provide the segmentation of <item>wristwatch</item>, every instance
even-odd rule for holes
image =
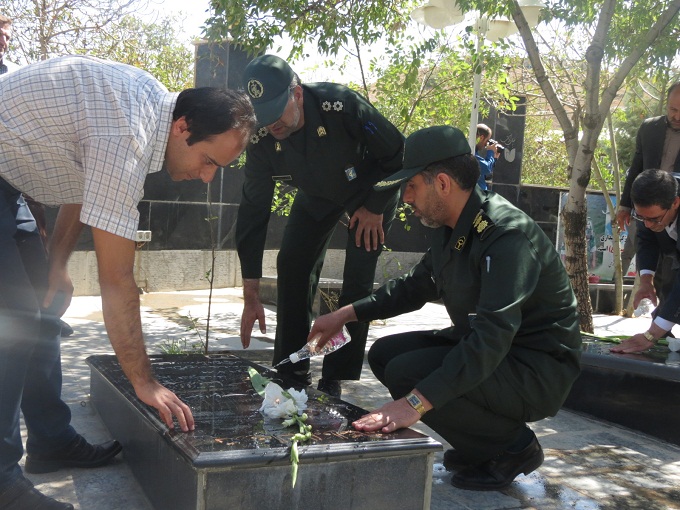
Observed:
[[[410,392],[405,397],[406,401],[422,416],[427,412],[424,407],[422,402],[418,396]]]
[[[657,339],[652,335],[650,331],[647,331],[643,333],[643,335],[646,339],[654,344],[658,343],[657,342]]]

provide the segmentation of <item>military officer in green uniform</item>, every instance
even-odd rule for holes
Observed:
[[[455,448],[444,453],[445,467],[456,472],[451,481],[457,487],[474,490],[497,490],[508,486],[518,474],[531,472],[541,465],[544,455],[536,437],[526,423],[557,414],[579,372],[580,337],[575,298],[562,263],[549,239],[531,218],[498,195],[475,187],[480,169],[462,131],[446,125],[418,130],[406,139],[404,169],[375,186],[379,189],[390,188],[408,180],[402,199],[412,206],[423,224],[435,228],[430,249],[409,273],[384,285],[372,295],[317,319],[309,336],[322,333],[322,342],[347,322],[387,318],[421,308],[427,302],[442,299],[454,326],[438,331],[417,331],[388,336],[376,341],[368,353],[369,363],[377,378],[386,385],[395,400],[354,422],[356,430],[390,432],[421,420],[444,437]]]
[[[278,363],[303,346],[308,335],[312,316],[312,304],[327,247],[338,223],[346,213],[348,230],[342,290],[339,299],[341,306],[372,293],[377,261],[398,203],[398,190],[374,190],[374,184],[402,167],[404,136],[360,95],[347,87],[330,83],[301,84],[298,77],[284,60],[272,55],[264,55],[254,59],[244,70],[243,82],[253,104],[261,128],[251,141],[246,152],[245,179],[237,220],[236,240],[244,284],[244,308],[241,324],[241,338],[244,348],[248,347],[253,326],[257,320],[261,331],[265,332],[264,310],[259,297],[259,280],[262,275],[262,259],[275,184],[279,181],[298,188],[277,258],[277,324],[273,364]],[[318,388],[339,397],[341,393],[340,380],[359,380],[369,323],[357,323],[348,328],[353,340],[345,347],[325,358]],[[307,384],[311,382],[308,360],[284,366],[279,370]]]

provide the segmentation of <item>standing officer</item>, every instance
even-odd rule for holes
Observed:
[[[301,84],[298,77],[284,60],[272,55],[264,55],[254,59],[244,70],[243,84],[254,106],[260,128],[247,149],[244,187],[237,220],[236,240],[244,284],[244,310],[241,323],[241,338],[244,349],[249,346],[252,328],[257,319],[262,333],[266,329],[264,311],[259,296],[259,280],[262,275],[262,259],[275,184],[281,182],[298,188],[282,241],[277,261],[277,326],[273,364],[278,363],[303,346],[308,335],[312,316],[312,301],[316,292],[327,247],[338,222],[346,212],[349,216],[343,284],[339,300],[340,306],[371,294],[377,262],[398,203],[398,194],[395,190],[375,191],[372,186],[401,167],[403,155],[403,135],[361,96],[347,87],[330,83]],[[357,323],[348,328],[353,341],[324,360],[319,389],[339,397],[341,393],[340,380],[356,380],[360,377],[369,323]],[[308,360],[282,368],[281,372],[306,384],[311,383]]]
[[[406,141],[404,169],[376,187],[385,188],[407,181],[403,199],[412,206],[424,225],[435,228],[430,249],[410,273],[383,285],[373,295],[317,319],[309,336],[321,333],[323,342],[348,322],[387,318],[419,309],[427,302],[442,299],[454,326],[438,331],[416,331],[383,337],[374,343],[367,355],[372,371],[396,399],[353,423],[357,430],[389,432],[412,425],[420,419],[443,437],[456,449],[445,452],[444,465],[455,472],[452,485],[469,490],[497,490],[507,487],[519,473],[529,474],[543,463],[543,453],[538,440],[526,423],[557,414],[579,372],[580,336],[575,297],[563,265],[550,240],[531,218],[494,193],[483,191],[476,185],[480,169],[463,132],[450,126],[437,126],[412,133]]]

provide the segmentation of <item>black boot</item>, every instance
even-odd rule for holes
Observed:
[[[500,490],[509,486],[520,473],[527,475],[535,470],[543,463],[544,455],[541,447],[535,435],[530,443],[522,451],[514,452],[507,450],[496,457],[477,466],[464,469],[455,474],[450,482],[456,487],[469,490]]]
[[[340,380],[333,380],[321,378],[318,383],[317,389],[330,395],[336,398],[340,399],[342,394],[342,388]]]

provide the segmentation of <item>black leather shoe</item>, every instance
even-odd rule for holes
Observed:
[[[318,383],[317,389],[330,395],[337,398],[341,398],[342,393],[341,380],[331,380],[321,378]]]
[[[98,445],[90,445],[82,436],[78,435],[73,441],[63,448],[50,454],[27,454],[24,471],[34,474],[53,472],[63,468],[93,468],[103,466],[113,459],[122,449],[120,443],[114,440]]]
[[[297,384],[304,386],[309,386],[312,382],[312,377],[310,372],[304,371],[285,372],[280,370],[277,371],[279,377],[283,379],[286,383],[290,383]]]
[[[474,466],[475,464],[468,461],[455,449],[450,449],[445,451],[443,459],[443,465],[447,471],[459,471],[466,468]]]
[[[453,475],[451,482],[453,486],[463,489],[483,491],[484,490],[500,490],[509,486],[520,473],[527,475],[535,470],[543,463],[544,455],[541,446],[535,436],[528,446],[521,451],[515,453],[506,451],[496,457],[477,466],[464,469]]]
[[[61,337],[67,337],[71,336],[74,332],[73,328],[68,324],[62,320],[60,320],[61,332]]]
[[[33,483],[22,477],[0,494],[0,510],[72,510],[75,508],[70,504],[60,502],[43,494],[33,487]]]

